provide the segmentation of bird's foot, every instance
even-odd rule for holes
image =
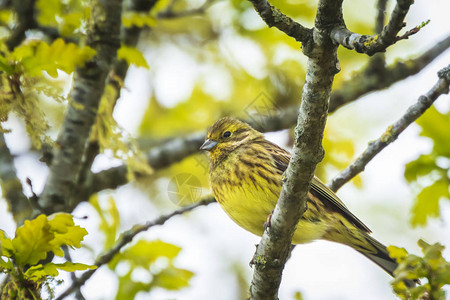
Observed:
[[[255,265],[256,261],[256,254],[259,244],[255,244],[255,253],[252,258],[250,262],[249,263],[250,268],[254,267],[252,266]]]
[[[271,225],[271,219],[274,211],[272,209],[272,211],[268,216],[264,224],[264,230],[268,230],[268,229]]]

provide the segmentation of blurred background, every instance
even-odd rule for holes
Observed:
[[[149,68],[132,65],[127,74],[121,94],[113,113],[119,136],[128,141],[135,141],[143,153],[171,138],[204,131],[218,118],[228,115],[246,119],[256,115],[272,115],[283,109],[298,106],[306,71],[306,58],[301,52],[299,44],[276,29],[268,29],[247,1],[164,0],[159,2],[152,11],[152,27],[143,33],[137,47],[142,53]],[[152,262],[151,267],[132,258],[120,260],[98,270],[82,289],[85,299],[130,299],[136,294],[135,299],[245,299],[253,272],[248,264],[260,239],[240,228],[215,203],[171,219],[165,224],[138,235],[136,241],[161,241],[179,246],[179,252],[172,262],[162,259]],[[448,95],[439,98],[434,107],[370,162],[365,171],[337,192],[346,205],[373,231],[374,237],[385,244],[404,247],[411,253],[421,254],[416,240],[423,239],[429,243],[439,242],[447,247],[443,256],[450,259],[450,204],[448,196],[420,202],[420,194],[424,187],[431,186],[443,174],[437,172],[423,173],[418,167],[428,154],[449,179],[450,157],[437,153],[436,145],[450,141],[450,99]],[[72,257],[79,262],[92,263],[99,254],[112,245],[118,233],[199,200],[211,193],[208,184],[208,156],[204,153],[198,153],[153,174],[112,190],[103,191],[78,206],[73,213],[76,223],[89,231],[82,249],[71,251]],[[450,63],[450,51],[446,51],[417,74],[382,90],[364,96],[329,115],[324,141],[325,159],[318,167],[317,175],[327,183],[358,156],[372,140],[376,139],[437,81],[436,72]],[[350,248],[329,242],[319,241],[296,247],[285,269],[280,290],[280,299],[309,299],[394,299],[389,282],[391,278],[370,261]],[[430,23],[415,35],[389,48],[386,53],[386,65],[417,57],[450,34],[448,15],[450,3],[444,0],[416,1],[406,19],[408,30],[429,19]],[[4,126],[12,130],[4,136],[14,156],[19,178],[24,182],[29,177],[37,194],[42,190],[48,171],[33,148],[22,121],[12,115]],[[344,15],[348,29],[363,34],[373,34],[376,9],[375,1],[344,1]],[[334,89],[338,89],[368,63],[369,57],[340,47],[338,53],[342,71],[335,77]],[[293,19],[309,27],[313,26],[317,1],[276,1],[270,2]],[[138,283],[150,283],[157,272],[169,264],[190,272],[185,285],[175,282],[172,288],[155,286],[150,292],[140,291]],[[65,103],[41,99],[51,129],[46,133],[53,139],[57,136],[64,114]],[[128,162],[113,150],[105,148],[94,162],[93,171],[98,172]],[[2,197],[0,201],[0,228],[14,237],[15,224]],[[266,138],[290,150],[293,130],[266,133]],[[65,94],[70,90],[72,77],[60,71],[53,83],[60,86]],[[71,283],[69,274],[60,274],[64,282],[56,287],[57,294]],[[387,18],[395,3],[390,0],[386,14]],[[26,195],[32,195],[29,187],[24,184]],[[147,249],[140,253],[145,258]]]

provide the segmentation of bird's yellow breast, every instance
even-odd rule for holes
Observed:
[[[280,194],[282,185],[280,176],[278,184],[270,183],[260,177],[255,169],[247,169],[244,178],[236,178],[236,171],[222,168],[212,175],[210,179],[212,184],[213,192],[217,200],[223,209],[235,223],[254,234],[260,236],[264,233],[264,225],[269,215],[273,210]],[[293,241],[294,244],[306,243],[321,238],[326,231],[328,226],[323,218],[319,218],[318,214],[322,214],[321,207],[311,206],[311,209],[306,212],[300,221],[294,234]]]
[[[252,185],[244,182],[242,185],[234,187],[226,187],[223,196],[217,199],[223,209],[230,217],[236,223],[243,228],[257,235],[262,236],[264,229],[264,224],[270,214],[275,206],[277,198],[272,193],[271,195],[266,191],[260,188],[256,188]]]

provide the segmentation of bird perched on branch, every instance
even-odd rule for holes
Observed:
[[[210,185],[217,201],[233,221],[243,228],[261,237],[265,229],[264,224],[274,208],[280,195],[282,186],[282,176],[288,165],[291,156],[286,150],[265,139],[263,134],[254,129],[248,124],[230,117],[226,117],[219,120],[208,129],[206,140],[200,149],[210,152],[210,168],[209,175]],[[307,243],[319,239],[340,243],[351,247],[368,258],[392,276],[397,264],[395,260],[390,257],[385,246],[370,236],[371,230],[352,213],[348,209],[335,193],[325,186],[318,178],[313,177],[307,200],[307,209],[298,224],[292,240],[293,244]],[[414,281],[407,281],[406,285],[414,285]]]

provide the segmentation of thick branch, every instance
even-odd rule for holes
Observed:
[[[96,117],[98,107],[104,88],[107,75],[116,56],[116,52],[120,45],[119,36],[120,30],[122,1],[117,0],[99,1],[93,2],[90,29],[88,33],[87,45],[95,49],[97,53],[94,58],[76,71],[74,87],[70,95],[71,100],[59,135],[56,143],[55,154],[50,167],[50,174],[40,199],[41,206],[50,211],[57,211],[64,210],[68,205],[76,185],[87,140]]]
[[[107,84],[111,85],[116,91],[115,96],[116,94],[115,103],[121,96],[122,85],[125,79],[129,66],[125,60],[119,60],[114,63],[112,75],[108,79]],[[86,186],[86,185],[87,177],[93,174],[90,171],[92,164],[99,151],[99,146],[97,141],[91,141],[86,148],[84,159],[79,178],[78,177],[79,186]],[[121,42],[130,47],[136,47],[141,33],[144,27],[133,26],[128,28],[122,28],[121,37]],[[148,13],[157,1],[155,0],[132,0],[128,9],[128,10],[139,13]],[[71,202],[71,207],[67,207],[67,211],[71,211],[80,201],[76,200]],[[81,193],[76,194],[77,199],[84,199],[85,194]]]
[[[176,210],[169,214],[161,216],[155,220],[146,223],[141,225],[135,225],[130,229],[122,233],[115,245],[105,253],[101,255],[96,259],[95,264],[98,268],[84,272],[82,276],[77,281],[73,282],[71,286],[60,295],[56,300],[61,300],[68,296],[73,292],[77,290],[77,288],[81,286],[103,265],[108,263],[120,252],[122,248],[130,243],[136,235],[155,226],[162,225],[167,221],[173,217],[190,211],[198,207],[207,205],[216,201],[213,197],[207,197],[200,201],[191,205]]]
[[[334,112],[340,107],[351,102],[368,93],[386,88],[395,83],[419,72],[441,54],[450,47],[450,35],[433,46],[420,56],[414,59],[398,62],[386,68],[372,68],[371,65],[366,69],[358,73],[349,80],[343,83],[340,89],[333,91],[330,101],[330,106],[329,111]]]
[[[334,1],[321,0],[318,5],[318,10],[315,23],[314,40],[315,44],[309,56],[306,80],[303,89],[302,99],[295,131],[295,139],[290,162],[286,172],[286,179],[283,185],[281,193],[271,219],[271,225],[264,234],[255,254],[255,268],[250,289],[250,299],[278,299],[277,295],[283,269],[290,251],[292,238],[298,223],[306,208],[306,199],[310,186],[310,182],[314,174],[316,164],[322,160],[324,153],[322,146],[322,138],[327,116],[328,105],[333,79],[338,70],[338,63],[336,54],[337,48],[328,37],[327,30],[331,24],[337,24],[342,22],[342,1]]]
[[[364,170],[366,165],[380,152],[391,143],[396,140],[399,135],[412,123],[424,113],[440,95],[448,93],[450,84],[450,65],[438,72],[439,79],[437,82],[426,94],[419,97],[417,103],[408,108],[407,112],[395,123],[386,130],[379,139],[370,143],[367,149],[349,166],[331,181],[329,187],[334,191],[336,191],[355,176]]]
[[[264,0],[249,0],[253,5],[255,9],[266,24],[270,27],[275,27],[289,36],[302,43],[306,43],[310,41],[312,37],[312,29],[307,28],[298,23],[294,21],[289,17],[285,15],[276,8],[271,5],[268,1]]]
[[[411,31],[408,35],[399,37],[397,35],[401,29],[405,26],[404,20],[408,12],[411,5],[413,4],[414,0],[398,0],[387,26],[386,24],[381,33],[372,36],[353,33],[344,26],[336,26],[331,32],[331,38],[336,42],[349,49],[353,49],[360,53],[364,53],[370,55],[370,56],[378,52],[384,52],[386,48],[394,44],[399,40],[408,38],[411,35],[417,32],[419,28],[415,31]]]
[[[3,196],[6,200],[13,215],[15,222],[19,225],[23,224],[24,220],[30,217],[32,213],[32,208],[28,199],[24,194],[22,185],[20,181],[17,177],[13,158],[5,141],[3,133],[0,133],[0,179],[2,187],[2,192]]]

